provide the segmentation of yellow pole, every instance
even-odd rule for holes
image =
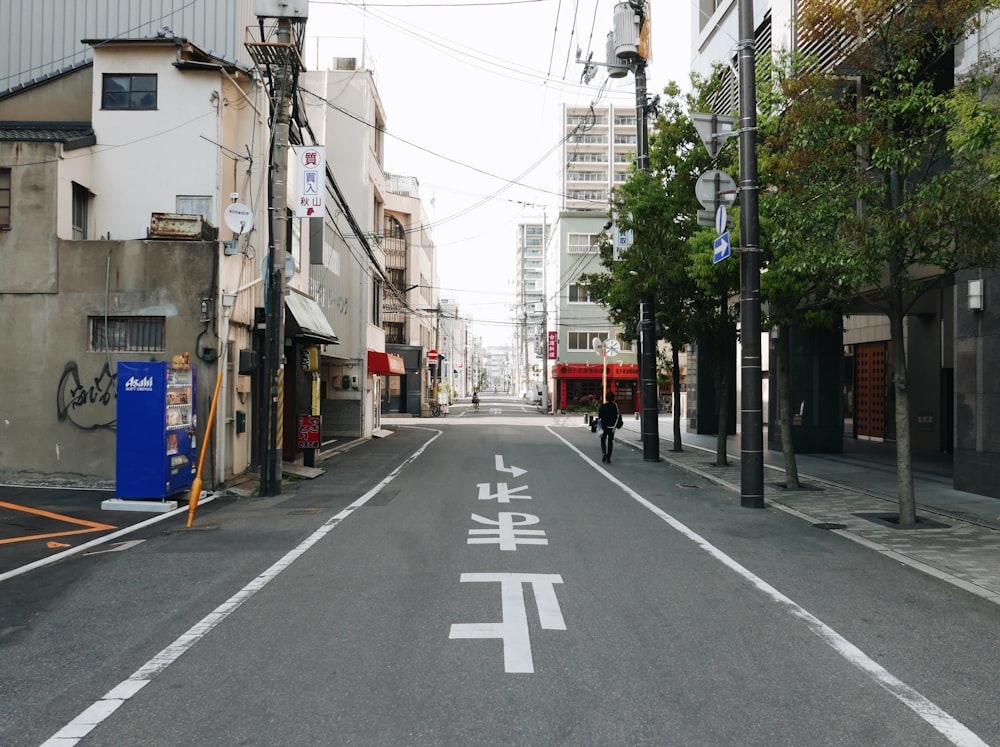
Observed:
[[[601,405],[607,400],[607,348],[602,344],[602,357],[603,361],[602,384],[602,396]]]
[[[189,510],[187,524],[187,528],[192,528],[194,516],[202,486],[201,476],[208,444],[210,443],[210,437],[222,382],[225,361],[219,364],[219,371],[204,435],[202,442],[202,446],[195,478],[192,482],[191,491],[189,499]]]

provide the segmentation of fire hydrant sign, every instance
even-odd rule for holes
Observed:
[[[293,146],[291,150],[294,158],[296,171],[294,200],[296,217],[322,217],[324,213],[324,206],[326,190],[325,169],[325,146]]]

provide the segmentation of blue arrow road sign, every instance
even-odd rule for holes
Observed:
[[[713,262],[717,263],[728,258],[731,253],[730,239],[728,231],[715,239],[714,244],[714,253]]]

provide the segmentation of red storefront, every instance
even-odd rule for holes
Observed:
[[[605,367],[601,363],[585,364],[571,364],[557,363],[551,367],[551,377],[554,383],[554,401],[556,409],[564,411],[573,406],[584,405],[591,398],[599,403],[602,395],[602,379]],[[634,364],[609,364],[607,366],[607,390],[615,392],[620,411],[624,414],[632,414],[640,409],[638,374],[638,366]]]

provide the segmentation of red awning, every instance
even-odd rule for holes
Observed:
[[[383,375],[405,375],[406,371],[403,359],[397,355],[369,350],[367,351],[368,365],[368,372],[372,374]]]

